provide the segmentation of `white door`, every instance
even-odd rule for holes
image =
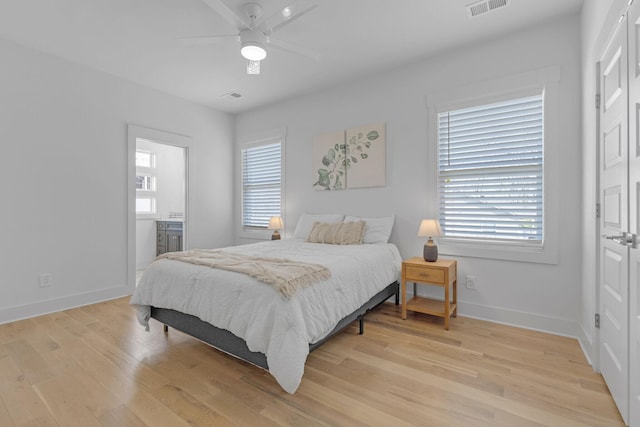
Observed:
[[[600,267],[599,290],[600,339],[599,344],[600,370],[624,420],[628,423],[629,397],[629,311],[628,307],[629,261],[629,248],[613,237],[620,237],[623,232],[628,231],[628,155],[628,123],[627,40],[627,25],[619,25],[611,41],[600,60],[600,79],[601,103],[600,107],[599,200],[601,208],[600,231],[603,236],[600,240]]]
[[[640,2],[634,2],[628,13],[629,39],[629,130],[630,128],[628,153],[629,171],[629,232],[633,234],[636,240],[640,229],[640,87]],[[640,250],[637,243],[630,245],[629,254],[629,262],[630,266],[629,275],[629,320],[630,353],[629,363],[630,391],[629,422],[630,426],[640,426]]]

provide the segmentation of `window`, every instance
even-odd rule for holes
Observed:
[[[136,150],[135,161],[136,159],[136,174],[135,178],[136,198],[136,213],[138,216],[153,215],[156,213],[156,187],[155,164],[155,153],[142,150]]]
[[[280,138],[272,138],[261,142],[246,145],[241,149],[242,167],[242,230],[266,229],[272,216],[281,216],[282,180],[282,150]]]
[[[555,66],[431,92],[426,99],[429,122],[429,192],[437,197],[428,198],[427,212],[420,213],[424,217],[439,218],[444,234],[438,241],[439,253],[444,255],[551,264],[558,264],[561,177],[559,131],[563,126],[558,112],[561,104],[559,93],[560,68]]]
[[[136,160],[136,167],[151,168],[155,167],[155,157],[153,153],[146,151],[141,150],[137,150],[135,158]]]
[[[136,190],[140,190],[153,191],[155,190],[155,177],[151,175],[137,174],[136,177]]]
[[[136,197],[136,214],[151,214],[155,213],[155,198],[149,197]]]
[[[439,218],[444,237],[451,238],[498,241],[517,241],[523,243],[542,244],[544,227],[543,198],[543,93],[536,95],[438,113],[438,152]]]

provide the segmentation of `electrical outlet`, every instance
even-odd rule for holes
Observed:
[[[47,273],[45,274],[40,274],[39,279],[39,286],[42,287],[49,287],[51,284],[52,277],[51,274]]]
[[[467,275],[466,278],[466,287],[469,289],[477,289],[477,279],[475,276]]]

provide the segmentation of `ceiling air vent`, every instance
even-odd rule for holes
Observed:
[[[233,91],[232,92],[226,93],[220,96],[220,98],[226,99],[230,99],[232,100],[241,98],[242,96],[241,94]]]
[[[508,6],[510,0],[481,0],[483,1],[476,2],[466,6],[468,16],[471,18],[475,17],[505,6]]]

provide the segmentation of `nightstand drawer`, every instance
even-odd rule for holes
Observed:
[[[406,280],[413,281],[411,280],[418,281],[439,284],[445,284],[445,274],[444,270],[438,269],[429,268],[425,268],[418,266],[405,265],[405,276]]]

